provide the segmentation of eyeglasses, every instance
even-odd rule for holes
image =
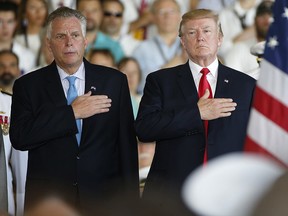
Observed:
[[[115,13],[106,11],[104,12],[104,16],[109,17],[113,16],[119,18],[121,18],[123,15],[124,14],[120,12],[116,13],[118,12]]]

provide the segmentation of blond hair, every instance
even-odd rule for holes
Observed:
[[[219,32],[221,37],[223,37],[223,33],[219,19],[219,18],[218,14],[217,14],[211,10],[205,9],[196,9],[198,10],[193,10],[186,13],[182,16],[182,20],[181,20],[178,33],[179,37],[182,37],[183,33],[182,32],[182,28],[184,24],[191,20],[201,19],[208,18],[209,18],[214,20],[218,27],[218,32]]]

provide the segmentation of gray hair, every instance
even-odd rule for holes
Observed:
[[[84,37],[86,36],[86,29],[87,21],[85,17],[82,13],[77,10],[72,9],[67,7],[59,7],[59,8],[55,10],[48,16],[47,21],[47,36],[50,40],[51,36],[52,26],[52,22],[57,18],[65,18],[76,17],[80,22],[82,32]]]

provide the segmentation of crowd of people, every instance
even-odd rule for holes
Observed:
[[[25,212],[29,215],[40,215],[41,208],[56,206],[74,215],[93,215],[97,212],[109,215],[121,214],[122,208],[109,209],[109,205],[115,205],[120,199],[123,206],[135,205],[132,216],[136,211],[140,215],[162,213],[173,215],[195,215],[184,206],[181,189],[187,176],[196,169],[225,154],[242,151],[256,81],[259,77],[259,60],[249,48],[264,42],[271,22],[273,1],[267,0],[67,0],[0,0],[0,136],[0,159],[4,157],[5,165],[0,167],[0,175],[7,180],[0,179],[0,213],[21,216]]]

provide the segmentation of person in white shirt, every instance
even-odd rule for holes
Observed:
[[[198,3],[197,7],[198,9],[203,8],[212,10],[216,12],[220,12],[226,8],[234,4],[237,0],[206,0],[200,0]]]
[[[17,33],[15,36],[15,41],[16,41],[33,52],[35,56],[38,56],[40,52],[41,44],[41,40],[40,35],[42,30],[43,30],[48,14],[48,6],[46,0],[25,0],[27,1],[22,1],[20,4],[20,15],[19,19],[22,22],[18,24],[18,28]]]
[[[5,212],[10,214],[8,215],[13,215],[22,216],[24,212],[24,203],[25,189],[26,177],[27,163],[28,155],[26,151],[22,152],[14,149],[11,144],[9,137],[10,112],[11,108],[11,94],[4,91],[0,91],[0,121],[2,133],[4,145],[5,158],[6,162],[5,164],[6,168],[7,182],[7,189],[8,209],[0,209],[0,211]]]
[[[131,56],[133,52],[138,46],[140,44],[140,40],[135,39],[132,34],[127,33],[122,31],[123,24],[123,15],[125,10],[124,5],[121,1],[115,0],[107,0],[109,1],[104,1],[102,5],[103,13],[103,17],[100,29],[102,30],[102,32],[106,34],[112,38],[113,40],[118,41],[123,51],[125,56]]]
[[[0,51],[0,88],[5,91],[11,94],[12,94],[12,90],[14,82],[21,74],[21,72],[19,68],[19,57],[13,52],[9,50],[4,50]]]
[[[271,22],[272,14],[272,8],[273,2],[268,0],[264,0],[257,8],[255,20],[255,27],[256,35],[251,39],[240,42],[235,43],[235,45],[225,54],[223,58],[226,65],[227,66],[245,73],[251,76],[256,79],[258,79],[259,74],[252,72],[256,70],[255,69],[259,68],[259,64],[257,62],[257,57],[250,52],[251,47],[256,44],[260,42],[265,41]]]
[[[13,37],[16,29],[17,23],[17,16],[18,8],[17,4],[7,1],[2,2],[1,0],[0,5],[0,23],[1,21],[0,30],[0,50],[11,50],[18,55],[19,59],[19,66],[22,74],[28,73],[29,72],[36,67],[36,57],[33,52],[23,46],[15,41],[14,42],[14,37]]]
[[[128,32],[133,34],[135,38],[143,40],[144,39],[148,39],[154,36],[157,32],[152,13],[151,9],[152,5],[155,0],[121,0],[125,6],[124,19],[123,31],[128,31]],[[195,5],[195,0],[176,0],[180,7],[180,13],[182,14],[192,9],[191,7]]]
[[[133,57],[139,62],[142,73],[142,79],[139,86],[139,92],[142,93],[147,75],[152,72],[161,68],[165,68],[170,67],[184,63],[187,59],[186,53],[183,51],[180,40],[178,36],[178,29],[181,18],[180,7],[176,0],[155,0],[152,6],[152,11],[155,23],[157,27],[157,35],[150,39],[143,41],[133,53]]]
[[[76,9],[76,0],[49,0],[48,2],[47,0],[49,10],[49,14],[50,13],[55,10],[59,7],[64,6],[69,7],[73,9]]]
[[[256,12],[256,7],[262,0],[237,0],[232,6],[223,10],[219,14],[219,18],[221,22],[222,27],[225,38],[220,49],[218,55],[222,57],[225,53],[231,49],[236,42],[243,41],[254,37],[255,33],[254,24],[254,20]]]

